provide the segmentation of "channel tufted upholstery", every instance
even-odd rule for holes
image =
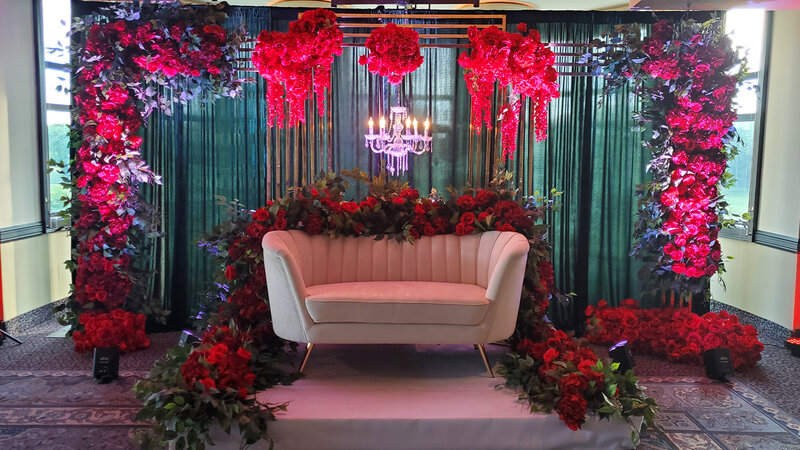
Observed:
[[[414,244],[385,239],[377,240],[367,237],[331,237],[294,231],[271,231],[263,237],[264,260],[274,330],[279,337],[298,342],[321,343],[481,344],[507,338],[513,331],[516,320],[525,265],[529,248],[527,240],[519,233],[493,231],[468,236],[442,235],[421,238]]]

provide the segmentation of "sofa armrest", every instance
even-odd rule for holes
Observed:
[[[529,245],[526,238],[520,234],[516,234],[506,242],[492,271],[489,275],[486,297],[491,302],[490,310],[485,319],[487,326],[487,343],[506,339],[513,333],[517,320],[521,293],[529,249]]]
[[[506,287],[510,286],[515,287],[518,285],[521,294],[521,281],[524,276],[525,266],[527,262],[527,257],[530,247],[526,239],[521,234],[517,234],[505,243],[498,260],[489,276],[486,297],[491,301],[498,301],[505,293]]]
[[[267,233],[262,240],[262,244],[268,293],[268,298],[274,331],[279,337],[296,342],[308,342],[307,331],[314,323],[306,309],[305,302],[306,295],[305,284],[297,259],[292,249],[294,239],[289,233],[281,231]]]

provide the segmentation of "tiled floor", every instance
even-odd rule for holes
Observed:
[[[657,401],[661,409],[656,420],[665,432],[650,431],[643,436],[640,448],[698,449],[719,448],[737,449],[750,448],[759,449],[800,448],[800,422],[784,413],[773,404],[742,384],[725,384],[711,381],[706,378],[688,377],[643,377],[641,383],[648,388],[647,393]]]

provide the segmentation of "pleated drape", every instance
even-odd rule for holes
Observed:
[[[330,117],[316,118],[316,105],[307,104],[309,123],[293,130],[267,129],[264,82],[255,73],[256,82],[247,85],[242,99],[223,99],[211,105],[176,106],[172,117],[157,113],[150,118],[143,147],[146,159],[164,178],[164,186],[143,191],[162,212],[164,235],[146,252],[145,265],[158,273],[152,287],[153,297],[162,298],[178,323],[195,310],[212,281],[211,259],[194,244],[198,237],[226,219],[214,196],[236,199],[251,209],[264,204],[267,199],[286,194],[288,187],[308,181],[319,171],[361,168],[375,175],[382,169],[380,159],[363,147],[368,117],[376,118],[400,99],[421,122],[428,117],[433,123],[433,152],[412,157],[408,173],[401,177],[426,195],[433,187],[443,193],[448,186],[482,185],[492,178],[499,143],[494,130],[469,139],[470,103],[462,71],[456,60],[462,49],[424,48],[425,63],[399,86],[391,87],[356,63],[364,48],[346,48],[334,63],[329,101]],[[638,295],[637,266],[628,256],[635,210],[634,186],[644,181],[647,155],[640,143],[641,134],[632,130],[631,112],[635,106],[624,89],[599,104],[603,81],[598,78],[561,76],[561,97],[550,104],[550,138],[538,144],[532,140],[528,105],[523,105],[519,149],[508,167],[516,173],[515,183],[524,196],[554,188],[565,191],[562,210],[550,216],[557,284],[563,291],[576,293],[573,306],[555,305],[551,315],[566,326],[578,321],[584,306],[604,298],[613,304],[623,298]],[[548,13],[532,12],[508,12],[510,31],[520,21],[540,30],[544,42],[587,42],[616,23],[653,20],[649,14],[613,13]],[[243,21],[253,37],[262,29],[284,31],[297,16],[298,9],[231,8],[230,26]],[[356,183],[347,195],[357,199],[367,192]]]

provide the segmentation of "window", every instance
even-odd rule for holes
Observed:
[[[44,161],[53,161],[62,164],[68,164],[70,160],[70,152],[68,135],[70,122],[70,89],[69,40],[67,36],[71,21],[71,11],[70,0],[39,0],[39,7],[40,43],[41,60],[43,63],[41,97],[43,104],[43,121],[42,140]],[[45,212],[49,218],[46,223],[49,228],[56,228],[61,225],[58,213],[65,209],[64,197],[69,197],[69,191],[61,185],[63,173],[56,168],[48,173],[45,179],[44,194]]]
[[[755,194],[758,156],[761,137],[759,128],[761,119],[762,93],[764,84],[763,67],[765,60],[765,40],[770,30],[767,29],[767,14],[764,10],[742,9],[728,11],[725,16],[726,33],[731,37],[733,46],[739,49],[740,55],[746,57],[748,72],[734,99],[734,103],[738,117],[734,125],[743,141],[739,145],[739,153],[734,160],[729,162],[728,170],[736,180],[734,185],[722,190],[728,204],[729,218],[735,218],[739,224],[731,229],[724,230],[722,236],[750,240],[752,233],[747,218],[749,214],[755,214]]]

